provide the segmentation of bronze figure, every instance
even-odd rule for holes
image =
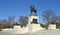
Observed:
[[[37,11],[34,6],[30,6],[31,15],[32,15],[36,15]],[[34,14],[33,13],[34,11]]]

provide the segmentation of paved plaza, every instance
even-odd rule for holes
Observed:
[[[0,32],[0,35],[60,35],[60,30],[46,30],[44,29],[44,30],[36,31],[36,32],[30,32],[30,33],[21,34],[16,32],[16,33],[13,33],[13,32],[4,32],[2,31]],[[17,33],[17,34],[16,34]]]

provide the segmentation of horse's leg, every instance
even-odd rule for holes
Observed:
[[[32,16],[32,12],[31,10],[31,14]]]
[[[36,16],[36,11],[34,11],[34,12]]]

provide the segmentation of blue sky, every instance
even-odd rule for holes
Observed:
[[[53,10],[54,13],[57,13],[55,14],[59,16],[60,14],[60,0],[0,0],[0,19],[7,18],[9,16],[15,16],[16,17],[15,20],[16,22],[18,20],[19,16],[29,16],[30,14],[30,7],[29,9],[30,5],[34,5],[37,10],[37,13],[39,17],[39,20],[42,24],[43,22],[43,20],[42,15],[44,11],[49,9]]]

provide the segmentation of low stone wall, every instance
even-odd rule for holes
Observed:
[[[48,30],[49,29],[56,29],[56,24],[49,24]]]
[[[14,28],[12,30],[13,33],[19,34],[23,34],[28,32],[28,28],[26,27],[21,28],[20,26],[14,26]]]
[[[39,31],[44,29],[46,28],[43,28],[39,25],[41,24],[30,24],[30,26],[29,27],[25,27],[21,28],[20,26],[14,26],[13,30],[12,28],[2,29],[2,31],[7,32],[9,32],[17,34],[22,34],[30,32],[34,32]],[[50,24],[49,25],[48,29],[56,29],[56,25]]]
[[[12,31],[12,28],[5,28],[7,29],[2,29],[2,31]]]

